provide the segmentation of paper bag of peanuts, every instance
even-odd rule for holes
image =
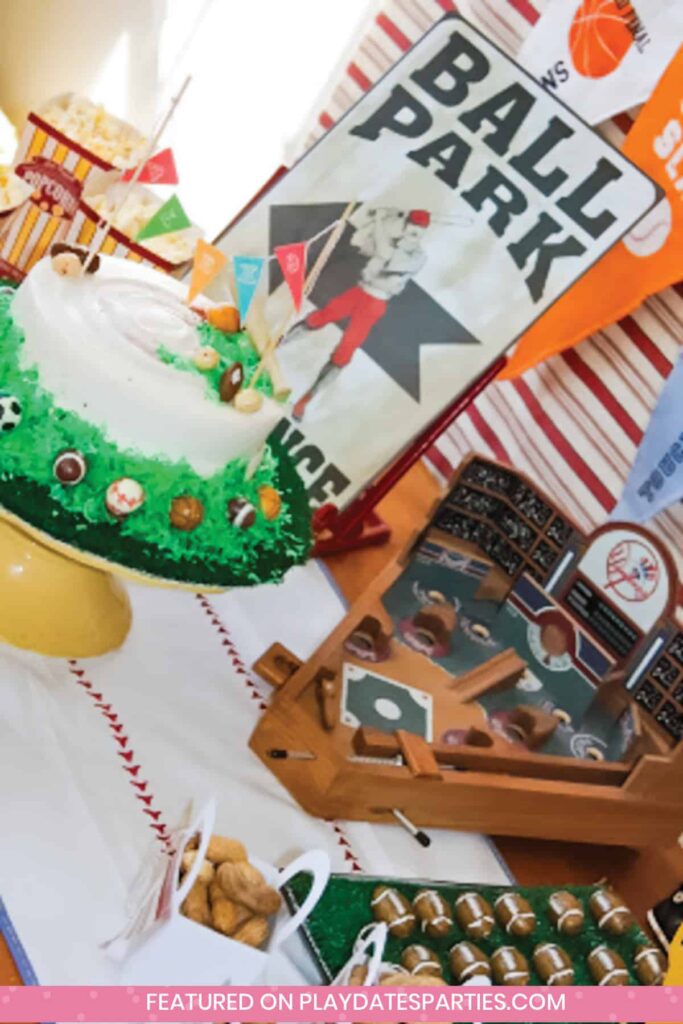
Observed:
[[[143,263],[166,273],[178,272],[192,260],[200,230],[194,226],[150,238],[143,243],[135,241],[137,234],[163,205],[163,200],[142,185],[135,185],[131,191],[125,183],[117,182],[104,188],[95,187],[84,190],[73,218],[65,229],[64,241],[71,244],[89,247],[100,224],[114,213],[112,225],[98,250],[103,253]]]
[[[215,805],[212,801],[190,824],[172,833],[173,855],[166,859],[166,869],[147,880],[145,893],[133,913],[128,929],[105,947],[111,957],[120,963],[120,984],[155,985],[211,985],[252,984],[265,972],[270,955],[303,923],[324,891],[330,872],[329,856],[321,851],[309,851],[279,870],[252,857],[239,839],[217,834],[214,829]],[[300,872],[310,873],[312,880],[308,896],[296,913],[290,917],[279,890]]]
[[[68,223],[75,214],[85,185],[94,188],[97,181],[113,171],[119,171],[136,165],[143,152],[145,139],[134,127],[110,115],[103,107],[70,93],[52,99],[37,112],[30,113],[20,139],[14,165],[14,173],[31,187],[31,195],[17,209],[3,231],[0,241],[0,274],[19,281],[47,251],[52,243],[63,239]]]

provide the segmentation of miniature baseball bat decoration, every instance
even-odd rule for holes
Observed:
[[[271,252],[308,238],[308,272],[299,313],[272,335],[283,373],[297,385],[289,424],[285,419],[276,430],[281,443],[306,447],[309,492],[316,502],[345,506],[460,395],[466,395],[477,379],[656,204],[660,193],[647,174],[616,150],[461,17],[452,14],[439,21],[282,177],[216,242],[226,252]],[[309,242],[335,215],[339,222],[321,248]],[[275,325],[283,320],[281,291],[268,311]],[[344,430],[330,430],[330,417],[343,416]],[[276,291],[279,274],[269,284]]]

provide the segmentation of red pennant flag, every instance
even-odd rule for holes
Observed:
[[[303,290],[306,265],[306,242],[298,242],[275,247],[275,254],[277,258],[285,280],[291,292],[296,311],[300,311],[303,295]]]
[[[139,175],[137,181],[144,184],[161,185],[167,185],[178,184],[178,176],[173,154],[171,148],[166,148],[153,156],[146,162]],[[135,173],[135,168],[123,172],[122,181],[129,181]]]

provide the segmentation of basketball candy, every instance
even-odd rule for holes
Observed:
[[[637,16],[631,4],[622,0],[582,0],[569,29],[569,48],[572,64],[580,75],[590,78],[602,78],[614,72],[619,66],[634,42],[632,25],[637,22]]]

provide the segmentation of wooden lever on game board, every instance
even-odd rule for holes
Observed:
[[[318,700],[322,725],[328,731],[332,731],[338,723],[339,717],[339,706],[340,698],[336,674],[326,667],[322,667],[315,676],[316,695]]]
[[[441,772],[449,767],[457,770],[510,775],[542,779],[554,779],[566,782],[588,783],[597,785],[620,786],[628,776],[629,766],[622,762],[597,762],[569,757],[537,754],[521,748],[517,749],[501,740],[494,740],[493,745],[487,748],[481,746],[434,744],[427,746]],[[404,752],[396,734],[388,734],[369,727],[361,727],[353,734],[353,750],[360,756],[389,759]]]
[[[484,693],[511,687],[519,680],[527,668],[527,664],[513,648],[507,648],[484,663],[469,671],[453,678],[451,689],[457,692],[458,698],[464,702],[475,700]]]
[[[517,734],[529,750],[536,750],[544,745],[553,734],[558,725],[557,717],[539,707],[531,705],[518,705],[510,714],[508,729]]]
[[[296,656],[283,645],[276,642],[269,647],[253,665],[254,672],[271,685],[278,688],[284,685],[301,667],[302,663]]]

